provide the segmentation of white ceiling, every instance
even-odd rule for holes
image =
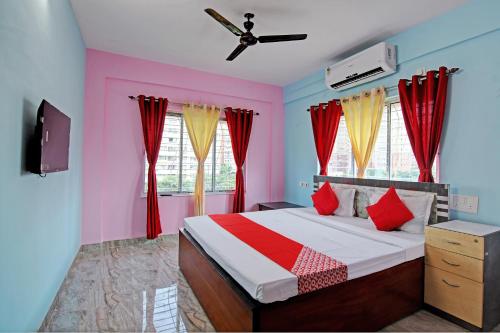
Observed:
[[[327,0],[106,0],[71,0],[78,21],[87,47],[110,52],[262,82],[279,85],[284,85],[304,77],[344,55],[375,43],[464,3],[467,0]],[[224,60],[238,44],[238,38],[204,12],[204,8],[213,8],[243,30],[243,13],[250,12],[255,13],[253,34],[259,35],[307,33],[309,37],[305,41],[259,44],[248,48],[232,62]]]

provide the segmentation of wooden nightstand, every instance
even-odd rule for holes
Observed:
[[[288,208],[303,208],[303,206],[302,206],[287,202],[269,202],[265,203],[258,203],[259,211],[269,210],[272,210]]]
[[[500,227],[456,220],[425,227],[425,289],[424,302],[435,312],[469,329],[476,330],[492,330],[500,321]]]

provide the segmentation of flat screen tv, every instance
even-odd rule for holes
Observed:
[[[28,157],[28,165],[29,171],[38,174],[43,174],[61,171],[68,170],[69,147],[70,139],[70,131],[71,119],[44,99],[38,109],[35,133],[32,143],[31,151]]]

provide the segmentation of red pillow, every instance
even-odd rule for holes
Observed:
[[[390,231],[395,229],[414,218],[414,216],[401,200],[397,194],[395,189],[392,186],[379,200],[376,204],[367,207],[368,214],[378,230],[385,231]]]
[[[335,193],[332,189],[330,184],[327,180],[323,185],[318,191],[311,196],[314,206],[320,215],[332,215],[334,211],[338,208],[339,202]]]

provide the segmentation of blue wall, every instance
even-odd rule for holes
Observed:
[[[81,183],[83,104],[85,60],[85,47],[70,4],[65,0],[0,0],[0,234],[0,330],[13,331],[37,330],[50,306],[59,287],[79,248],[81,223]],[[23,167],[27,136],[32,133],[35,123],[37,107],[44,97],[72,119],[69,171],[51,174],[44,178],[25,172]]]
[[[286,200],[305,205],[311,205],[310,196],[311,188],[299,188],[299,180],[312,181],[312,175],[318,172],[314,144],[309,115],[305,110],[312,105],[379,85],[395,86],[400,78],[410,78],[419,68],[436,69],[440,66],[459,67],[463,70],[451,78],[448,93],[448,108],[441,145],[440,182],[452,184],[451,193],[479,196],[479,209],[477,215],[453,212],[453,217],[499,225],[498,208],[500,201],[500,21],[500,1],[490,0],[475,0],[391,38],[387,41],[396,45],[398,56],[398,71],[393,75],[338,93],[329,90],[324,86],[322,69],[299,81],[286,86],[284,90],[285,106],[285,160]],[[397,95],[397,89],[388,91],[388,96]]]

